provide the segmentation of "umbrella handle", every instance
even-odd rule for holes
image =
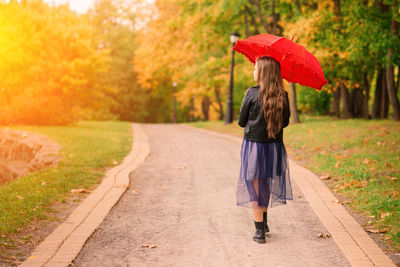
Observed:
[[[293,41],[294,37],[294,36],[293,34],[290,40],[291,41]]]

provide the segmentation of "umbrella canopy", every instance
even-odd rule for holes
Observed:
[[[314,88],[320,90],[327,82],[325,78],[319,62],[314,56],[301,45],[297,44],[290,39],[269,34],[259,34],[261,35],[252,36],[244,40],[238,40],[233,49],[244,55],[254,64],[257,58],[264,56],[269,56],[278,61],[281,65],[281,73],[283,78],[290,82]]]

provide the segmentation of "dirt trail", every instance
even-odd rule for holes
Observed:
[[[131,174],[131,185],[101,225],[89,239],[71,266],[254,266],[351,266],[332,238],[323,239],[315,236],[319,233],[327,233],[326,229],[317,218],[296,185],[292,183],[294,199],[287,205],[269,209],[269,226],[271,231],[267,236],[267,244],[257,244],[252,239],[254,227],[250,209],[236,206],[236,186],[240,164],[240,144],[212,135],[176,125],[160,124],[143,124],[143,129],[149,137],[151,153],[144,163]],[[154,249],[142,246],[146,244],[155,245]]]

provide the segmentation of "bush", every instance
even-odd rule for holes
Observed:
[[[297,86],[297,106],[300,113],[306,114],[320,115],[324,115],[329,113],[329,108],[331,95],[325,90],[320,91],[310,88],[301,86]]]

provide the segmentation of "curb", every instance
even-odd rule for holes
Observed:
[[[289,159],[289,168],[292,173],[296,172],[296,176],[292,175],[291,178],[297,184],[309,203],[315,213],[327,229],[331,234],[337,244],[353,266],[396,266],[392,261],[380,248],[349,213],[345,209],[322,181],[313,173],[309,170],[304,168],[295,162]],[[197,128],[187,125],[178,125],[181,127],[198,131],[213,135],[236,142],[241,143],[243,139],[226,134],[214,132],[210,130]]]
[[[77,256],[87,240],[101,223],[129,186],[129,174],[139,166],[146,158],[150,154],[150,149],[148,139],[141,126],[136,123],[132,123],[133,136],[132,149],[120,165],[106,171],[105,175],[101,183],[71,214],[67,220],[60,225],[36,247],[30,257],[19,266],[26,267],[46,266],[50,267],[63,266],[68,266]]]

